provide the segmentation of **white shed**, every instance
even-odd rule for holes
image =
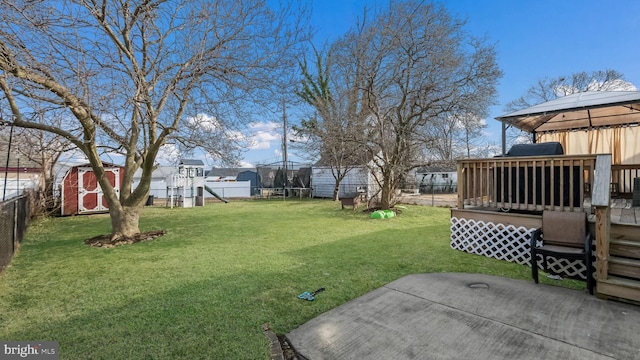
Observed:
[[[366,193],[367,199],[369,199],[377,192],[378,186],[369,168],[365,166],[358,166],[349,170],[340,185],[339,197],[343,197],[348,194],[361,193]],[[331,167],[327,166],[313,166],[311,176],[311,184],[313,197],[326,198],[332,198],[335,186],[335,179],[331,171]]]
[[[455,163],[444,161],[440,162],[435,162],[422,168],[416,169],[416,177],[421,193],[453,193],[457,191],[457,171]]]

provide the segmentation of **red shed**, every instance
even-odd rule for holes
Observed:
[[[88,213],[107,212],[108,208],[106,201],[103,197],[103,193],[99,184],[96,176],[89,164],[86,164],[72,167],[65,175],[62,182],[62,198],[61,215],[67,215],[84,214]],[[113,186],[118,196],[124,175],[123,167],[111,164],[104,163],[105,175]]]

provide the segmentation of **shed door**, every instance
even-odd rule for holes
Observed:
[[[106,201],[103,196],[103,193],[95,175],[95,174],[91,168],[78,168],[78,213],[89,212],[104,211],[109,210]],[[119,195],[120,185],[119,168],[114,168],[110,169],[105,169],[105,175],[113,186],[117,194]]]

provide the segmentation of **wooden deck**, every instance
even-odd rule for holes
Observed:
[[[610,207],[610,218],[612,223],[617,224],[627,224],[640,226],[640,206],[632,206],[632,199],[618,198],[620,199],[612,199]],[[590,198],[585,198],[585,208],[590,208]],[[595,214],[591,214],[588,216],[590,222],[595,222]]]
[[[633,207],[630,199],[613,199],[611,206],[611,221],[614,223],[620,223],[640,225],[640,206]]]
[[[452,225],[451,248],[523,264],[530,265],[529,242],[531,229],[541,226],[541,211],[585,211],[589,217],[591,231],[595,239],[594,249],[596,264],[597,296],[640,302],[640,206],[633,206],[632,198],[637,196],[638,179],[640,174],[640,164],[622,165],[612,165],[610,153],[587,156],[566,156],[475,159],[458,160],[458,199],[457,208],[452,210]],[[587,278],[583,265],[572,263],[557,263],[554,272]]]
[[[625,224],[639,226],[640,228],[640,207],[632,205],[631,199],[613,199],[610,206],[611,210],[610,215],[611,222],[614,224]],[[499,213],[500,209],[477,206],[465,206],[465,210],[478,210]],[[595,223],[595,214],[594,213],[588,215],[589,222]],[[590,206],[590,199],[586,198],[584,207],[588,209]],[[416,200],[412,203],[418,203]]]

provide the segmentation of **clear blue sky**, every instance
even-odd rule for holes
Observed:
[[[490,42],[496,43],[499,65],[504,74],[498,86],[497,105],[492,107],[488,119],[487,137],[489,142],[500,144],[500,123],[492,119],[504,113],[504,105],[525,93],[528,88],[541,78],[568,75],[577,72],[613,69],[624,74],[626,80],[640,88],[640,46],[637,41],[640,31],[640,0],[535,0],[531,1],[509,0],[451,0],[441,2],[451,13],[467,20],[466,30],[473,36],[486,36]],[[313,12],[311,24],[317,31],[315,42],[319,44],[333,40],[343,34],[362,13],[364,7],[383,6],[388,5],[388,0],[312,0]],[[248,152],[246,159],[253,163],[257,159],[275,158],[274,149],[280,148],[277,140],[272,140],[270,150]]]
[[[440,2],[452,13],[467,20],[467,31],[474,36],[485,36],[497,45],[498,62],[504,74],[498,87],[498,105],[491,108],[489,124],[497,136],[494,141],[499,142],[499,123],[492,119],[504,113],[504,106],[510,101],[519,97],[540,78],[567,75],[577,72],[613,69],[623,73],[628,81],[640,88],[640,46],[637,41],[640,31],[640,1],[634,0],[554,0],[521,1],[517,0],[453,0]],[[361,0],[315,0],[312,23],[318,30],[317,41],[324,38],[334,39],[351,26],[355,17],[361,14],[364,7],[385,5],[389,1]]]

